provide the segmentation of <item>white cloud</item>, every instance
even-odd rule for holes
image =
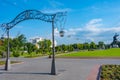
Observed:
[[[67,30],[64,30],[65,34],[67,40],[73,40],[70,42],[75,42],[77,41],[81,43],[94,41],[94,42],[98,43],[98,41],[104,41],[106,43],[110,43],[112,42],[112,38],[114,35],[114,33],[119,32],[120,32],[120,26],[116,27],[112,26],[114,27],[105,27],[102,23],[103,20],[101,19],[93,19],[91,20],[83,26],[81,27],[75,28],[71,28]],[[55,35],[56,39],[61,39],[60,37],[58,28],[55,28]],[[78,38],[79,38],[79,40],[75,40]]]
[[[54,29],[55,34],[58,34],[59,32],[57,28]]]
[[[100,19],[93,19],[87,23],[90,25],[96,24],[102,21],[102,19],[98,18]]]
[[[87,23],[85,27],[85,30],[90,32],[93,33],[97,34],[101,32],[100,28],[98,28],[102,26],[101,21],[103,20],[101,19],[93,19]]]
[[[58,28],[55,28],[54,31],[54,35],[57,37],[59,37],[59,32]],[[51,35],[52,35],[52,34],[51,33]]]
[[[92,41],[104,40],[109,38],[109,39],[113,37],[111,36],[115,35],[113,33],[120,32],[120,26],[116,27],[112,26],[114,27],[107,27],[103,26],[102,22],[103,20],[99,18],[100,19],[93,19],[88,22],[88,24],[87,22],[85,26],[78,28],[73,28],[69,29],[67,33],[65,34],[68,35],[70,34],[72,36],[79,35],[80,33],[81,39],[84,38],[83,41],[84,39]],[[109,35],[109,36],[103,36],[105,35]],[[111,35],[109,34],[113,34],[113,35]]]
[[[108,31],[116,32],[120,32],[120,27],[113,27],[109,28],[101,28],[101,30],[105,32]]]

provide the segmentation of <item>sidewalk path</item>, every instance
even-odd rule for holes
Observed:
[[[91,70],[95,70],[93,69],[96,65],[107,64],[120,64],[120,59],[56,59],[56,69],[57,75],[53,76],[55,75],[50,75],[51,67],[51,59],[45,58],[47,57],[43,57],[41,58],[35,58],[31,59],[27,58],[11,58],[11,60],[23,61],[24,63],[12,65],[12,69],[8,71],[3,70],[4,68],[4,66],[0,67],[0,80],[87,80],[91,73]]]

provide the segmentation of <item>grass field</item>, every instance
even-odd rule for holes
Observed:
[[[22,62],[20,61],[11,61],[11,64],[18,63]],[[4,65],[5,63],[5,61],[0,61],[0,65]]]
[[[96,57],[105,58],[113,58],[111,57],[116,58],[120,58],[120,48],[113,48],[105,50],[101,50],[87,51],[83,51],[68,53],[62,54],[56,57],[67,58],[80,58],[78,57],[83,58],[81,57],[85,58],[87,57],[88,58]]]

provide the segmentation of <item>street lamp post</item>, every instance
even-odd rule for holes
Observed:
[[[9,27],[7,30],[7,50],[6,61],[5,66],[5,70],[10,70],[11,66],[10,64],[10,60],[9,56],[10,58],[10,54],[9,41]]]
[[[52,60],[51,71],[51,75],[56,75],[55,60],[55,50],[54,37],[54,19],[52,22]]]

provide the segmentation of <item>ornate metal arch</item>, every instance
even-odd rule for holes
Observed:
[[[6,23],[1,25],[2,28],[6,29],[7,33],[7,55],[6,59],[5,70],[9,70],[10,68],[10,61],[9,56],[10,56],[9,41],[9,30],[15,26],[17,24],[25,20],[34,19],[42,20],[43,21],[52,23],[52,50],[53,54],[52,55],[53,57],[52,58],[51,73],[53,75],[57,74],[56,73],[55,66],[55,61],[54,57],[55,59],[54,55],[55,57],[54,51],[55,53],[54,38],[54,23],[58,21],[63,21],[63,17],[66,16],[66,12],[60,12],[53,14],[45,14],[37,10],[27,10],[20,13],[20,14],[16,16],[16,18],[11,21],[12,22]]]
[[[66,16],[66,12],[58,12],[53,14],[49,14],[43,13],[37,10],[27,10],[25,11],[24,11],[17,15],[16,18],[11,21],[12,22],[2,24],[1,27],[5,28],[6,29],[11,29],[12,28],[17,24],[25,20],[34,19],[43,20],[41,21],[50,22],[52,23],[54,20],[54,22],[58,21],[64,16]]]

